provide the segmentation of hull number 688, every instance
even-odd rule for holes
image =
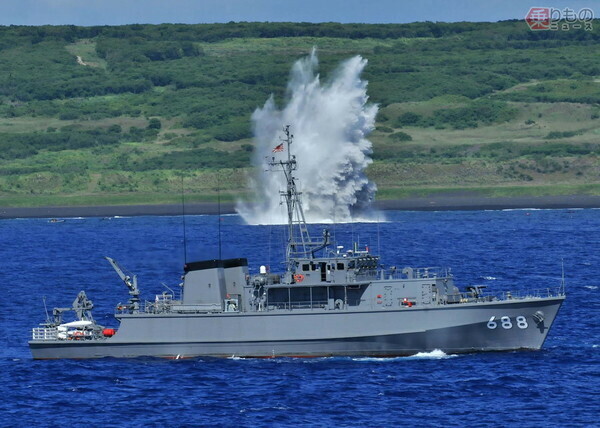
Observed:
[[[518,316],[514,318],[514,323],[509,316],[502,316],[498,319],[494,316],[492,316],[487,323],[487,328],[492,330],[497,328],[499,325],[505,329],[511,329],[515,323],[519,329],[526,329],[528,326],[527,320],[525,316]]]

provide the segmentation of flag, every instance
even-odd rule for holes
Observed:
[[[273,153],[278,152],[283,152],[284,150],[284,144],[282,143],[278,145],[272,150]]]

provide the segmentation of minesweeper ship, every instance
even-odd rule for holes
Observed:
[[[258,274],[249,275],[247,259],[208,260],[187,263],[184,268],[181,298],[165,292],[150,301],[141,302],[136,276],[127,276],[114,260],[106,257],[128,288],[130,297],[127,304],[117,306],[115,317],[120,324],[117,329],[101,327],[91,316],[93,305],[82,290],[70,308],[55,308],[51,318],[33,330],[29,345],[34,359],[125,357],[149,357],[180,358],[201,356],[233,357],[401,356],[437,350],[447,353],[465,353],[486,351],[537,350],[541,348],[565,297],[564,281],[553,290],[504,294],[496,296],[486,293],[483,286],[469,286],[462,293],[454,284],[454,279],[449,270],[434,268],[383,268],[378,256],[354,246],[348,251],[339,246],[330,250],[330,237],[326,229],[318,240],[309,235],[294,175],[298,162],[290,152],[292,140],[288,125],[283,141],[288,154],[280,160],[270,156],[270,170],[282,170],[288,186],[281,193],[286,204],[288,216],[285,270],[282,274],[271,273],[262,265]],[[72,321],[63,320],[63,313],[74,313]]]

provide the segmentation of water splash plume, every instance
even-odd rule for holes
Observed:
[[[254,224],[282,223],[286,221],[285,211],[281,204],[279,191],[285,189],[285,180],[283,174],[275,172],[266,172],[266,157],[287,159],[287,148],[282,152],[273,153],[273,148],[279,145],[283,126],[289,124],[293,136],[292,152],[298,160],[298,168],[295,175],[308,222],[344,222],[369,219],[372,215],[371,206],[376,190],[376,185],[368,180],[364,171],[371,162],[372,144],[366,137],[374,127],[377,105],[368,104],[367,83],[359,77],[368,61],[357,55],[341,63],[328,81],[322,83],[316,71],[319,63],[314,48],[310,55],[297,61],[293,67],[287,89],[287,103],[283,109],[278,109],[272,96],[252,116],[256,147],[254,161],[258,173],[251,181],[250,186],[258,201],[253,205],[238,203],[237,209],[247,223]]]

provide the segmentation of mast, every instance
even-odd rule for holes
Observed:
[[[307,226],[300,197],[301,193],[297,189],[295,178],[293,174],[297,167],[296,157],[291,154],[291,145],[293,141],[293,136],[290,132],[290,125],[286,125],[283,129],[286,138],[279,139],[283,142],[272,151],[281,152],[287,148],[287,160],[277,160],[273,156],[268,163],[270,167],[280,168],[284,173],[286,180],[286,190],[280,191],[280,194],[285,200],[287,210],[288,230],[288,238],[286,254],[286,262],[288,265],[288,271],[293,270],[295,265],[292,259],[299,258],[314,258],[316,252],[326,247],[329,243],[329,232],[324,230],[323,235],[323,239],[319,241],[314,240],[310,235]]]

